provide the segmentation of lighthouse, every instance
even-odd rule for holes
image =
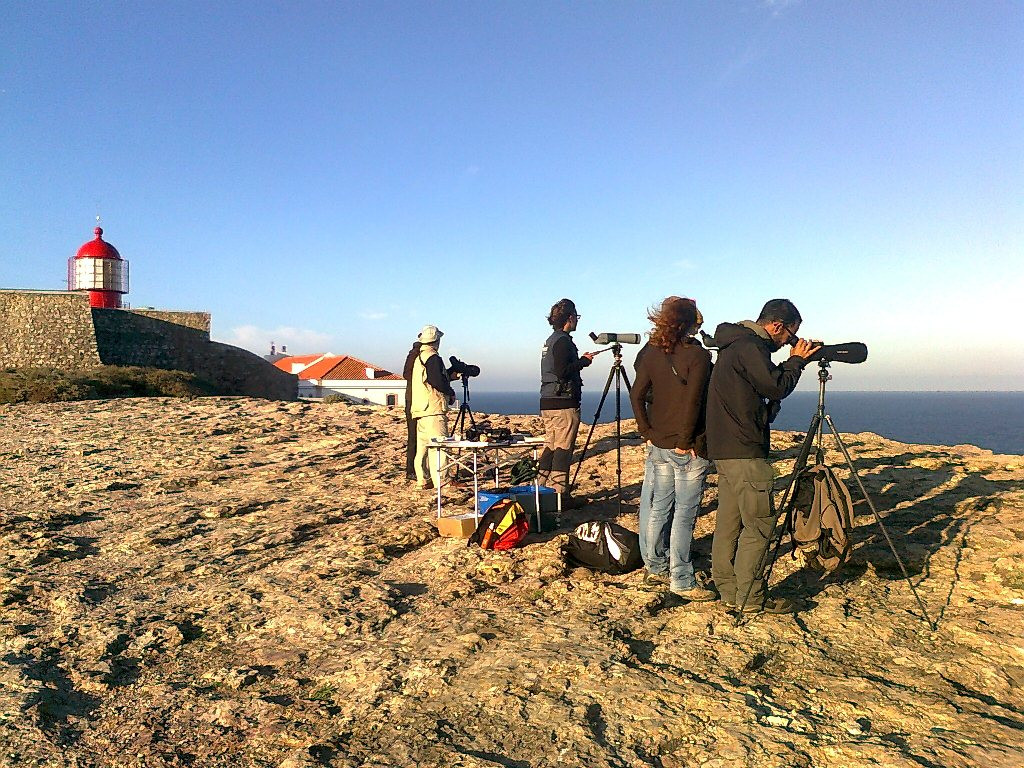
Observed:
[[[121,295],[128,293],[128,262],[122,258],[115,247],[102,239],[103,230],[98,225],[94,230],[95,238],[83,244],[68,262],[68,290],[73,291],[89,291],[90,306],[96,308],[121,308]]]

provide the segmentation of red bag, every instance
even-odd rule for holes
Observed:
[[[467,546],[474,543],[479,544],[482,549],[505,550],[512,549],[521,543],[529,531],[528,517],[520,504],[514,499],[507,498],[499,500],[492,505],[481,519],[476,530],[467,542]]]

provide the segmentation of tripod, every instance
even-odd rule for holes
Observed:
[[[453,426],[452,434],[458,434],[463,437],[465,433],[463,429],[467,417],[472,428],[476,426],[473,414],[469,406],[470,401],[469,386],[469,377],[462,376],[463,395],[461,405]]]
[[[765,588],[763,601],[767,599],[767,585],[786,531],[792,526],[795,510],[793,501],[798,478],[805,469],[812,445],[816,442],[816,463],[824,464],[823,435],[823,425],[827,424],[844,457],[861,494],[868,505],[917,602],[924,619],[933,630],[938,628],[928,615],[926,608],[914,585],[872,500],[858,474],[848,449],[841,437],[831,417],[825,410],[825,384],[832,378],[828,371],[829,359],[818,360],[819,395],[817,409],[798,453],[791,478],[780,507],[782,514],[775,516],[771,531],[759,558],[754,574],[761,573],[767,559],[768,565],[763,580]],[[752,581],[738,608],[736,624],[740,623],[753,586]],[[780,519],[785,519],[786,524],[779,526]]]
[[[594,430],[599,419],[613,379],[615,380],[615,402],[617,478],[617,487],[618,513],[621,513],[622,496],[621,473],[621,382],[625,382],[627,395],[632,387],[625,371],[622,367],[622,347],[620,343],[615,343],[610,347],[613,352],[614,361],[610,370],[581,454],[571,481],[569,485],[570,489],[575,488],[577,477],[586,456]]]

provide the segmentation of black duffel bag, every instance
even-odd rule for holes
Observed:
[[[631,531],[615,523],[604,521],[588,521],[578,526],[570,535],[563,551],[569,563],[612,574],[623,574],[628,573],[642,566],[638,535]]]

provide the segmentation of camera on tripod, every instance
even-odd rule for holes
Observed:
[[[450,364],[449,372],[460,376],[463,380],[474,377],[479,376],[481,372],[480,366],[469,364],[460,360],[454,356],[449,356]]]

